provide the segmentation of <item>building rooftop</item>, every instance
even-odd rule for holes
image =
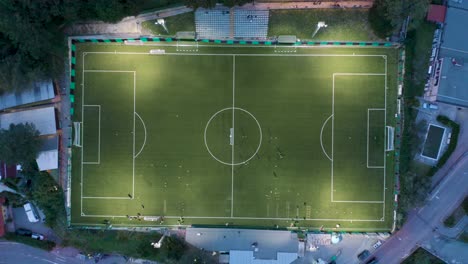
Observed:
[[[429,12],[428,10],[427,20],[430,21],[434,22],[443,23],[445,22],[446,12],[447,9],[446,6],[440,5],[430,5]]]
[[[277,252],[292,253],[298,253],[298,242],[297,235],[289,231],[269,230],[232,229],[202,228],[188,228],[186,232],[186,241],[191,244],[199,248],[203,248],[209,251],[225,251],[227,252],[232,250],[249,251],[253,251],[252,244],[255,243],[258,250],[253,253],[255,258],[260,259],[277,259]]]
[[[40,135],[50,135],[55,134],[57,129],[56,124],[55,111],[54,107],[45,107],[43,108],[37,108],[28,110],[6,113],[0,115],[0,129],[8,129],[11,124],[29,123],[34,124],[36,129],[39,131]]]
[[[449,7],[447,10],[446,21],[444,29],[440,51],[442,57],[468,58],[468,34],[466,34],[466,26],[468,22],[468,9],[464,9],[453,7]]]
[[[42,138],[42,144],[41,149],[37,158],[36,161],[38,165],[40,171],[57,169],[58,167],[58,136],[54,135],[46,138]]]
[[[37,82],[32,84],[30,88],[25,89],[24,91],[7,93],[0,96],[0,110],[11,108],[22,105],[43,101],[54,98],[55,95],[52,81],[47,81],[45,82]]]

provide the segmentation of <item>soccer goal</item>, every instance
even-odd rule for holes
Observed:
[[[394,127],[388,126],[386,126],[387,132],[387,138],[386,151],[390,151],[394,150]]]
[[[73,145],[76,146],[81,147],[81,122],[73,122],[74,126],[74,140]]]

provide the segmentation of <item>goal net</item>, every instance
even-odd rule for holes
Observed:
[[[74,126],[74,140],[73,145],[80,147],[81,147],[81,134],[80,136],[81,128],[81,122],[73,122]]]
[[[386,151],[390,151],[394,150],[394,127],[388,126],[386,126],[387,132],[387,138]]]

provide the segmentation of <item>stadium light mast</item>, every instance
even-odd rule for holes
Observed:
[[[323,21],[319,21],[317,24],[316,28],[313,34],[312,33],[312,38],[314,38],[316,34],[317,34],[321,27],[322,28],[329,26]]]
[[[168,34],[169,34],[168,30],[166,26],[165,21],[164,19],[160,18],[161,19],[157,19],[157,22],[156,20],[155,25],[161,25]]]

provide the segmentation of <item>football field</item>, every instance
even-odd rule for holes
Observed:
[[[391,228],[393,217],[394,152],[388,149],[392,138],[387,127],[395,127],[396,97],[397,50],[393,48],[349,47],[343,48],[321,47],[247,46],[202,44],[173,42],[142,45],[83,43],[76,45],[76,78],[74,123],[79,125],[79,146],[74,146],[72,154],[72,190],[71,224],[92,226],[109,219],[113,225],[131,226],[186,225],[218,225],[272,227],[333,227],[338,223],[343,229],[386,230]]]

